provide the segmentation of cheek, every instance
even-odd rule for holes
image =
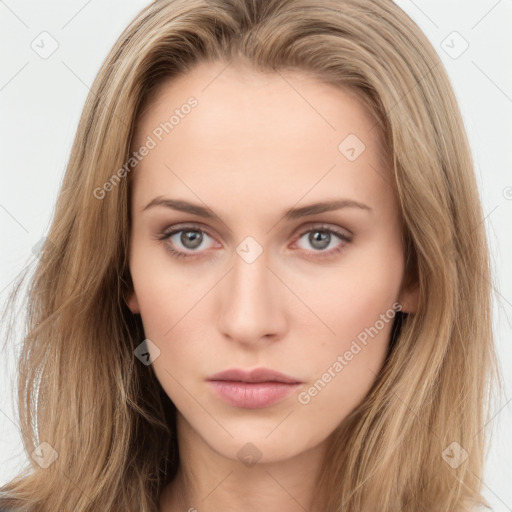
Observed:
[[[187,373],[204,358],[204,340],[209,337],[204,328],[212,323],[206,321],[208,304],[207,293],[219,278],[206,270],[199,275],[194,272],[187,271],[172,261],[163,247],[152,247],[147,249],[141,248],[134,252],[130,265],[133,283],[139,306],[145,337],[152,341],[158,348],[159,354],[152,364],[158,379],[169,396],[173,398],[180,396],[181,388],[179,383],[187,381]]]
[[[403,271],[403,260],[400,253],[369,251],[365,254],[360,254],[344,261],[343,265],[318,276],[315,287],[303,285],[307,293],[308,304],[311,308],[324,323],[326,327],[322,329],[322,338],[328,344],[334,344],[338,348],[342,347],[367,329],[377,324],[379,331],[392,323],[387,321],[383,327],[381,320],[381,315],[394,316],[396,309],[392,307],[398,299]]]
[[[337,268],[335,272],[330,271],[329,279],[321,279],[322,283],[309,293],[310,305],[328,328],[322,328],[322,334],[319,341],[307,349],[309,363],[318,382],[316,389],[311,389],[311,396],[322,395],[317,401],[327,404],[330,399],[346,405],[349,401],[353,405],[361,400],[369,390],[384,362],[388,349],[393,324],[400,306],[397,302],[403,270],[403,259],[398,248],[389,243],[379,249],[361,254],[356,258],[344,260],[342,267]]]
[[[135,246],[130,263],[130,270],[135,291],[146,336],[151,339],[152,335],[156,339],[165,340],[176,322],[186,314],[201,298],[201,288],[204,288],[203,294],[208,290],[207,283],[202,286],[202,280],[198,284],[197,278],[189,272],[184,271],[181,267],[171,260],[171,256],[166,252],[163,246],[155,242],[154,246]]]
[[[362,294],[349,301],[339,302],[338,315],[331,318],[331,328],[336,332],[336,336],[329,335],[324,337],[320,343],[304,348],[308,355],[305,360],[311,379],[298,395],[298,400],[311,414],[319,412],[324,419],[326,431],[333,429],[363,401],[372,387],[386,359],[393,324],[396,317],[396,310],[383,294],[378,301]]]

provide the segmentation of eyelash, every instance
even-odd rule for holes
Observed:
[[[322,225],[317,226],[311,226],[307,229],[301,232],[296,239],[297,242],[306,234],[313,231],[317,231],[330,234],[339,238],[342,242],[334,249],[327,251],[310,251],[317,254],[315,257],[324,258],[332,257],[342,251],[346,245],[352,241],[352,238],[339,231],[327,227]],[[174,235],[178,233],[190,231],[198,232],[207,235],[212,238],[205,230],[198,226],[192,225],[186,225],[168,232],[162,232],[157,238],[158,240],[163,241],[169,239]],[[166,249],[173,257],[180,258],[200,258],[201,256],[197,254],[179,251],[167,245]]]

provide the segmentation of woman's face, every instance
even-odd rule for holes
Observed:
[[[140,118],[132,150],[138,153],[133,179],[130,269],[135,291],[126,299],[132,311],[141,315],[156,377],[178,409],[178,428],[226,458],[266,462],[283,460],[320,446],[368,393],[385,359],[396,310],[412,311],[413,295],[401,290],[404,267],[398,208],[392,177],[381,155],[379,133],[376,124],[352,94],[298,72],[263,75],[242,67],[208,63],[199,65],[188,74],[164,83]],[[226,375],[215,375],[228,370],[239,370]]]

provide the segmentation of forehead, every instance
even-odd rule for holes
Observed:
[[[295,69],[272,72],[260,72],[242,61],[229,64],[219,62],[202,62],[186,73],[164,80],[151,92],[137,121],[138,132],[150,130],[154,123],[168,120],[174,108],[179,108],[192,96],[198,99],[201,109],[195,109],[194,116],[202,124],[213,121],[222,123],[224,128],[230,124],[238,129],[251,127],[246,122],[250,119],[253,123],[259,120],[267,131],[271,130],[270,120],[290,121],[286,135],[292,135],[291,128],[298,128],[296,122],[301,120],[313,127],[318,126],[324,132],[337,132],[335,138],[341,136],[348,125],[362,138],[380,143],[380,132],[372,115],[360,99],[361,94],[353,88],[337,86],[324,82],[311,72]]]
[[[295,202],[308,191],[322,195],[335,191],[362,201],[381,201],[394,192],[383,149],[381,133],[373,117],[353,91],[322,82],[311,74],[296,70],[263,74],[241,64],[202,63],[186,74],[166,80],[154,91],[137,121],[132,150],[136,151],[151,139],[153,147],[137,166],[134,176],[144,189],[182,190],[188,194],[192,191],[208,196],[211,185],[223,186],[227,197],[242,197],[245,193]]]

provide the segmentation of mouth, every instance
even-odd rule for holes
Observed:
[[[250,371],[239,369],[231,369],[213,375],[206,380],[218,397],[232,406],[248,409],[254,409],[268,407],[277,403],[291,394],[302,384],[300,380],[276,371],[265,368],[260,368]]]

